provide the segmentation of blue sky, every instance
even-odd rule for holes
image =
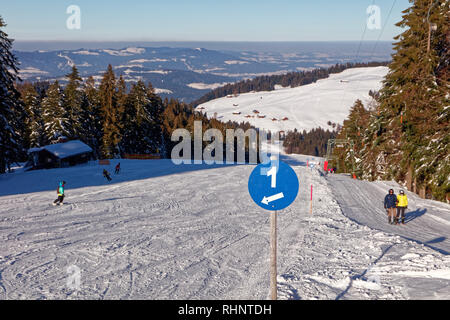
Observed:
[[[225,1],[207,0],[166,0],[162,1],[144,0],[109,1],[105,0],[38,0],[0,0],[2,4],[0,13],[8,25],[6,31],[10,37],[19,40],[95,41],[343,41],[360,40],[363,34],[368,16],[365,9],[373,3],[379,7],[381,12],[381,26],[385,25],[394,0],[229,0]],[[391,41],[393,37],[402,31],[393,25],[401,19],[401,11],[410,6],[409,0],[397,0],[384,31],[373,29],[367,29],[363,40],[378,40]],[[69,30],[66,26],[66,20],[70,17],[65,11],[69,5],[78,5],[81,10],[81,30]]]

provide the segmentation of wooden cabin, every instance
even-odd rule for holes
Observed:
[[[66,142],[49,145],[37,148],[32,148],[28,150],[29,160],[25,166],[30,168],[27,170],[43,169],[67,167],[85,163],[91,159],[93,150],[89,146],[78,140],[75,140]]]

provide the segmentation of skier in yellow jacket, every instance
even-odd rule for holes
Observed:
[[[401,224],[404,225],[405,225],[405,212],[408,207],[408,199],[404,191],[402,189],[397,197],[397,211],[396,224],[399,224],[400,222],[400,216],[401,218]]]

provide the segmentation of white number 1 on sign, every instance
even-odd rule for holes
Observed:
[[[267,176],[271,176],[271,188],[276,188],[276,181],[277,169],[276,167],[272,167],[267,173]]]

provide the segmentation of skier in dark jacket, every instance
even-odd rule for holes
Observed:
[[[65,181],[61,181],[57,189],[58,198],[53,202],[53,204],[54,206],[59,205],[63,205],[63,203],[65,195],[65,186],[66,182]]]
[[[393,224],[395,223],[396,211],[397,198],[395,194],[393,189],[389,189],[389,194],[385,196],[384,203],[384,207],[387,211],[388,215],[388,220],[389,224]]]
[[[109,173],[105,168],[103,171],[103,176],[109,181],[111,181],[112,180]]]
[[[121,169],[120,164],[121,163],[118,163],[115,168],[115,174],[119,174]]]

